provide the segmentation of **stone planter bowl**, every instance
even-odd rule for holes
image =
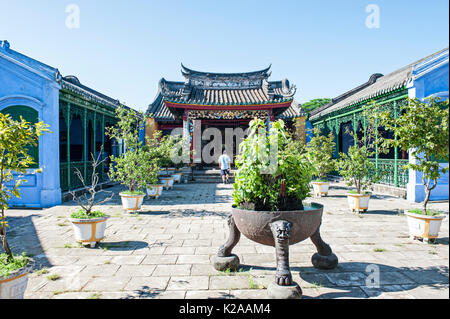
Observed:
[[[288,244],[292,245],[302,241],[310,237],[316,232],[320,225],[322,220],[323,206],[319,204],[312,203],[306,210],[292,211],[280,211],[276,212],[264,211],[254,211],[232,208],[232,215],[237,227],[242,234],[251,240],[264,245],[275,246],[274,236],[269,225],[276,221],[282,220],[292,223],[290,239]]]

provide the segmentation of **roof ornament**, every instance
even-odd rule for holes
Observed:
[[[4,41],[0,41],[0,47],[1,47],[7,51],[10,49],[10,43],[6,40],[2,40]]]
[[[282,88],[281,92],[284,98],[291,98],[295,95],[296,91],[296,86],[294,85],[290,85],[290,83],[288,79],[284,78],[282,81]]]

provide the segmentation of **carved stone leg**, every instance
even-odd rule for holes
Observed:
[[[228,218],[229,231],[230,230],[228,239],[226,243],[219,248],[217,255],[213,257],[213,265],[216,270],[223,271],[230,269],[231,271],[235,271],[239,268],[240,262],[238,255],[232,254],[232,250],[236,245],[239,242],[241,233],[236,226],[232,214]]]
[[[338,262],[338,258],[332,251],[329,245],[323,241],[320,235],[320,226],[315,233],[310,237],[313,243],[317,247],[317,252],[312,257],[312,263],[315,268],[322,269],[333,269],[337,266]]]
[[[293,282],[289,264],[289,240],[291,233],[292,223],[282,220],[273,222],[270,226],[275,242],[277,266],[275,278],[275,282],[271,283],[268,288],[268,293],[270,298],[281,299],[299,299],[303,295],[299,285]]]

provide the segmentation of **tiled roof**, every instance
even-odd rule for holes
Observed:
[[[113,108],[117,108],[121,105],[120,101],[112,98],[90,88],[84,85],[79,81],[77,77],[71,75],[63,77],[61,83],[63,88],[83,96],[91,100],[93,100],[101,104],[109,106]]]
[[[378,97],[383,94],[391,92],[401,88],[406,88],[406,85],[410,78],[415,65],[437,54],[439,54],[448,49],[444,49],[399,69],[387,75],[375,74],[370,77],[369,81],[335,98],[329,103],[317,109],[310,112],[310,119],[313,120],[333,112],[361,102],[367,101]]]
[[[271,104],[292,101],[291,107],[284,110],[280,110],[286,118],[294,117],[303,114],[301,108],[293,99],[296,90],[295,86],[291,86],[288,80],[278,81],[266,81],[270,75],[269,68],[260,71],[245,73],[210,73],[194,71],[182,66],[182,73],[186,80],[185,82],[178,82],[166,81],[164,78],[160,80],[158,93],[154,101],[149,107],[147,112],[158,120],[175,120],[177,116],[167,106],[165,102],[200,105],[211,105],[215,107],[219,107],[247,105]]]

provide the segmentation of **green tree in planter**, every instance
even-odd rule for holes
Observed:
[[[309,184],[311,180],[313,169],[305,153],[299,150],[291,135],[286,132],[282,119],[273,123],[267,135],[263,120],[254,119],[250,123],[250,131],[248,137],[239,145],[240,152],[236,159],[237,171],[235,175],[234,192],[234,204],[244,209],[261,210],[265,211],[272,210],[280,211],[287,210],[303,210],[302,202],[309,194]]]
[[[362,113],[366,123],[365,128],[360,136],[355,132],[346,131],[346,133],[352,135],[356,145],[349,146],[348,154],[340,152],[339,157],[336,161],[336,167],[339,172],[344,178],[348,186],[355,186],[357,194],[362,194],[370,186],[380,180],[385,172],[376,171],[375,164],[369,159],[376,154],[376,149],[380,153],[387,153],[388,149],[383,142],[384,140],[379,131],[376,112],[374,113],[377,107],[374,101],[363,107]]]
[[[310,141],[307,146],[308,157],[313,165],[314,171],[313,175],[318,177],[317,181],[325,182],[327,174],[332,171],[335,167],[335,162],[333,158],[334,148],[335,150],[334,136],[331,131],[328,136],[322,135],[320,134],[320,130],[316,128],[313,129],[314,137]]]
[[[34,124],[29,123],[21,117],[21,121],[15,121],[8,115],[0,113],[0,204],[1,208],[0,229],[0,237],[5,254],[0,254],[0,277],[4,277],[8,276],[10,272],[23,267],[27,264],[28,260],[25,255],[14,257],[7,240],[6,235],[8,225],[5,214],[8,208],[8,201],[14,196],[20,199],[20,184],[26,181],[22,176],[27,173],[27,168],[34,164],[33,158],[28,154],[29,146],[36,146],[39,138],[44,132],[49,132],[48,125],[41,122]],[[6,185],[14,180],[14,185],[7,187]],[[41,172],[41,169],[33,171],[36,173]]]
[[[425,197],[422,210],[424,214],[427,214],[427,204],[429,200],[431,192],[436,186],[437,182],[441,175],[448,172],[448,167],[441,167],[440,162],[449,162],[449,100],[441,101],[439,98],[431,97],[422,102],[416,99],[409,99],[407,104],[402,106],[400,112],[401,115],[396,118],[388,112],[379,112],[380,119],[382,124],[394,132],[394,139],[385,139],[385,144],[396,147],[401,147],[401,149],[407,151],[411,150],[411,155],[416,159],[416,163],[410,163],[404,166],[407,169],[412,169],[416,171],[422,172],[422,181],[425,188]]]
[[[128,193],[135,194],[143,194],[141,189],[145,188],[159,170],[156,161],[151,159],[149,154],[144,147],[143,143],[139,139],[139,131],[145,126],[145,116],[141,113],[122,106],[116,109],[116,116],[120,119],[115,127],[109,128],[107,132],[108,136],[124,143],[124,153],[119,156],[111,155],[110,169],[108,173],[111,180],[116,181],[127,187]]]

